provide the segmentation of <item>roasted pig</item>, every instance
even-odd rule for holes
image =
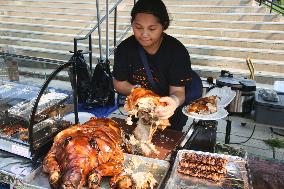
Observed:
[[[49,183],[55,188],[82,188],[85,184],[89,188],[95,188],[99,187],[102,176],[114,176],[120,174],[123,169],[123,165],[125,158],[121,148],[122,140],[121,131],[117,125],[117,123],[110,119],[106,118],[91,118],[89,121],[82,125],[76,125],[62,131],[55,137],[53,146],[48,153],[43,162],[43,171],[49,174]]]

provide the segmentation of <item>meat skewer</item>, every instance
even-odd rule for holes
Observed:
[[[223,167],[228,161],[228,160],[221,157],[215,157],[211,155],[200,154],[192,153],[185,153],[182,155],[182,159],[192,162],[206,164],[210,165],[214,165]]]
[[[221,173],[206,171],[201,170],[197,169],[193,169],[184,167],[178,167],[177,171],[183,174],[189,175],[191,176],[205,178],[210,179],[214,181],[217,181],[223,178],[224,178],[225,174]]]
[[[207,164],[193,163],[187,160],[182,160],[179,162],[179,166],[184,168],[197,169],[201,170],[202,171],[208,171],[220,173],[226,173],[227,171],[225,167],[219,166],[209,165]]]

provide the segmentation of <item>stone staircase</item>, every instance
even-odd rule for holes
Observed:
[[[246,63],[246,58],[251,58],[256,70],[255,74],[257,82],[271,84],[276,80],[284,80],[284,17],[274,13],[270,14],[268,8],[259,5],[253,0],[164,0],[172,19],[170,27],[166,32],[178,38],[187,48],[191,56],[192,66],[202,77],[212,76],[217,77],[222,69],[226,69],[237,75],[248,76],[249,72]],[[96,9],[94,0],[88,0],[82,1],[74,0],[2,0],[0,4],[0,51],[68,61],[71,55],[68,51],[73,49],[73,37],[84,36],[96,25]],[[133,0],[123,0],[118,9],[117,37],[122,36],[130,21],[130,11],[133,5]],[[92,35],[94,59],[98,58],[98,37],[96,32]],[[110,14],[110,46],[113,47],[113,14]],[[79,42],[79,49],[87,49],[88,41]],[[100,1],[101,15],[105,13],[104,1]],[[102,28],[103,44],[105,44],[105,26],[103,23]],[[117,1],[111,0],[109,8]],[[110,56],[111,62],[114,57]],[[131,30],[127,35],[131,35]]]

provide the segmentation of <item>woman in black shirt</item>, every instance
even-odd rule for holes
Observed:
[[[167,103],[167,106],[162,108],[156,109],[162,119],[170,118],[171,126],[170,128],[181,131],[187,119],[181,112],[181,106],[183,105],[185,98],[185,82],[190,79],[190,72],[191,68],[190,57],[187,50],[182,43],[175,38],[163,32],[169,27],[169,18],[167,10],[164,4],[161,0],[139,0],[134,6],[131,12],[131,22],[134,35],[124,40],[117,48],[115,53],[113,74],[114,76],[114,87],[120,94],[129,95],[132,89],[136,85],[140,85],[145,88],[152,90],[161,96],[163,96],[160,101]],[[138,45],[142,46],[145,52],[153,79],[157,87],[154,87],[148,82],[146,73],[140,55],[139,57]]]

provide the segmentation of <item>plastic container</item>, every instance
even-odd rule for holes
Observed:
[[[279,100],[278,102],[265,101],[259,94],[259,91],[257,91],[255,97],[255,121],[258,123],[268,124],[271,125],[280,126],[284,128],[284,94],[278,94]]]

